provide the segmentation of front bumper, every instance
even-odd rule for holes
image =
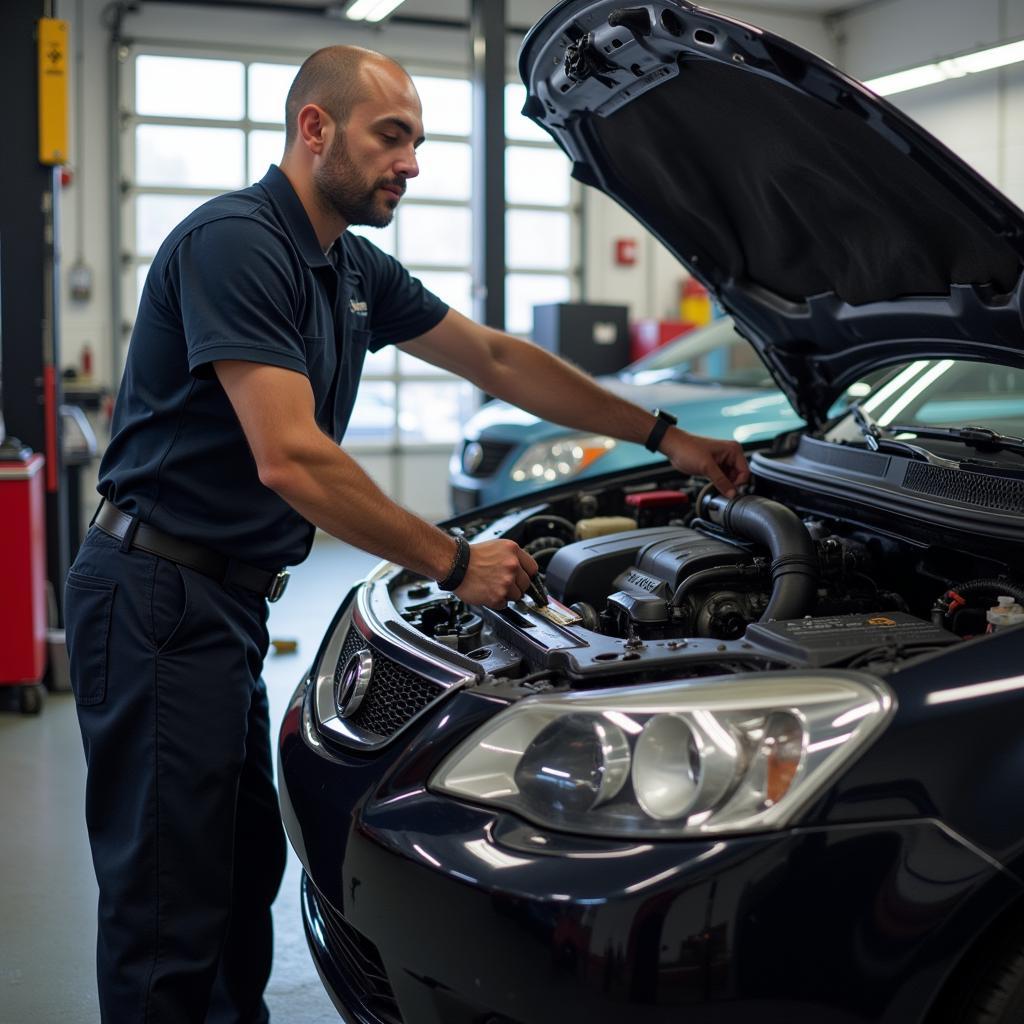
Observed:
[[[538,829],[506,814],[472,806],[426,791],[425,781],[444,753],[496,710],[492,701],[468,691],[451,694],[399,741],[370,757],[329,750],[313,730],[308,697],[299,687],[281,731],[279,780],[286,827],[305,867],[304,914],[310,948],[344,1019],[363,1024],[556,1024],[584,1019],[599,1024],[750,1024],[910,1024],[921,1019],[962,950],[1018,891],[1007,875],[933,821],[882,822],[720,839],[646,842],[583,840]]]

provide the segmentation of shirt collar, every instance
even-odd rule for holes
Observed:
[[[266,174],[259,183],[268,193],[272,202],[279,213],[289,234],[291,235],[307,265],[311,267],[334,267],[333,262],[324,255],[308,215],[287,176],[275,165],[271,165]]]

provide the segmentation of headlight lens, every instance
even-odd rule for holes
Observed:
[[[617,443],[614,438],[599,435],[562,438],[556,441],[533,444],[515,463],[510,470],[511,478],[516,482],[532,481],[540,483],[553,482],[575,476],[614,449]]]
[[[538,824],[581,834],[620,836],[689,836],[781,828],[878,734],[892,714],[893,697],[881,681],[857,672],[789,672],[725,677],[690,683],[655,684],[631,689],[526,698],[495,716],[449,756],[431,778],[430,787],[477,803],[505,807]]]

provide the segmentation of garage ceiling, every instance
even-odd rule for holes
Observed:
[[[759,11],[810,16],[819,16],[864,6],[877,0],[740,0],[734,4],[725,0],[721,3],[709,2],[703,5],[729,13],[745,14]],[[453,20],[465,20],[468,16],[469,0],[405,0],[398,13],[405,15]],[[519,25],[530,24],[538,19],[554,5],[554,0],[506,0],[506,9],[509,23]],[[251,0],[244,0],[248,5],[313,10],[344,6],[344,0]],[[206,0],[210,6],[241,6],[241,0]]]

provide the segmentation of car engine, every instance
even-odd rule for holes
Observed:
[[[1009,563],[993,559],[974,538],[965,536],[961,547],[895,535],[883,518],[829,516],[804,507],[806,495],[788,502],[779,495],[750,492],[731,501],[690,481],[673,480],[578,494],[506,514],[497,521],[471,520],[462,527],[470,540],[506,537],[515,540],[539,562],[551,601],[545,608],[526,598],[500,611],[468,607],[427,582],[402,575],[391,594],[404,619],[421,632],[476,661],[490,678],[548,677],[584,683],[629,669],[643,679],[763,668],[831,666],[889,668],[991,630],[986,613],[1001,596],[1024,604],[1024,585]]]

